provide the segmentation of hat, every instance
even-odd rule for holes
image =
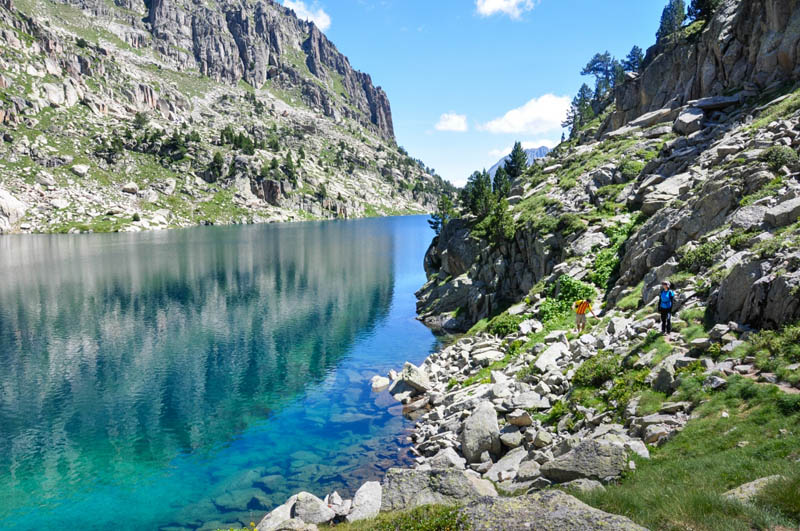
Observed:
[[[671,285],[669,281],[667,280],[663,280],[662,283],[662,285],[666,285],[667,287],[671,287]]]

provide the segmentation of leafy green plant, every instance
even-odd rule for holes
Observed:
[[[793,149],[787,146],[774,146],[767,149],[761,156],[762,160],[766,162],[774,172],[785,166],[792,166],[798,162],[798,155]]]
[[[641,173],[645,166],[643,162],[633,160],[625,158],[619,167],[619,171],[621,172],[622,176],[625,181],[629,181],[637,177]]]
[[[550,296],[544,301],[540,307],[540,319],[543,321],[548,321],[563,315],[571,311],[571,306],[576,300],[583,299],[593,299],[596,294],[594,288],[590,285],[578,280],[572,278],[567,275],[562,275],[551,289]]]
[[[577,214],[573,213],[565,213],[559,217],[556,229],[564,235],[570,235],[585,230],[585,224]]]
[[[618,371],[619,365],[619,360],[612,352],[606,351],[600,351],[593,357],[588,359],[577,369],[573,378],[573,384],[580,387],[596,387],[611,379]]]
[[[626,224],[613,226],[604,231],[610,240],[610,246],[600,251],[596,256],[592,270],[588,274],[587,279],[594,284],[602,289],[606,289],[610,288],[612,281],[617,277],[623,249],[624,245],[636,229],[643,223],[645,218],[642,216],[638,216]]]
[[[521,322],[525,320],[524,316],[519,315],[513,316],[505,313],[496,317],[490,321],[486,329],[488,333],[502,337],[509,335],[517,331]]]
[[[690,271],[697,272],[702,268],[706,268],[712,266],[718,253],[721,251],[725,244],[723,240],[708,241],[698,246],[693,249],[685,248],[679,251],[679,269],[682,271]]]

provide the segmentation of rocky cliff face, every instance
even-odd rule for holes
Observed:
[[[692,100],[708,96],[723,95],[735,90],[747,89],[748,93],[755,94],[770,86],[797,79],[800,49],[800,9],[796,0],[728,0],[722,4],[706,27],[693,26],[698,32],[675,44],[657,45],[648,50],[645,70],[639,75],[634,75],[619,88],[616,96],[617,108],[610,118],[606,128],[615,129],[643,114],[666,107],[677,108]]]
[[[273,2],[183,2],[174,0],[128,1],[73,0],[69,3],[31,0],[20,6],[3,0],[0,12],[0,184],[8,197],[28,207],[25,215],[4,215],[3,230],[40,231],[131,230],[210,223],[278,221],[421,212],[432,210],[445,184],[395,145],[389,101],[383,91],[373,85],[370,76],[354,70],[345,56],[312,24],[297,19],[292,12]]]
[[[685,305],[702,304],[711,319],[756,327],[777,327],[800,317],[800,198],[798,151],[800,140],[800,92],[783,83],[800,69],[800,56],[795,52],[800,35],[800,4],[795,2],[726,1],[698,40],[656,55],[640,78],[626,84],[604,128],[563,144],[516,182],[509,201],[517,229],[513,239],[491,244],[471,235],[472,220],[454,220],[433,243],[425,259],[429,281],[418,293],[418,310],[426,324],[460,331],[526,297],[533,304],[547,297],[561,274],[593,282],[609,308],[616,305],[646,307],[652,303],[662,279],[675,278]]]
[[[218,81],[237,82],[242,79],[254,87],[260,88],[269,82],[285,90],[298,89],[306,103],[319,109],[332,118],[351,118],[374,130],[387,139],[392,139],[394,134],[389,101],[382,89],[373,85],[370,76],[354,70],[348,61],[314,24],[298,19],[292,11],[271,0],[257,1],[188,2],[179,0],[125,0],[125,9],[145,16],[141,21],[134,16],[124,16],[101,0],[69,0],[68,2],[97,18],[121,39],[138,49],[151,47],[164,56],[172,67],[182,71],[196,70]],[[339,80],[344,90],[337,91]]]

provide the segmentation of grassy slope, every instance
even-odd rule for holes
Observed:
[[[699,394],[693,398],[705,401],[695,412],[695,417],[678,436],[661,448],[654,450],[650,460],[636,459],[637,469],[601,493],[576,494],[589,504],[607,511],[624,515],[651,529],[676,530],[680,529],[727,530],[770,529],[776,526],[798,527],[800,521],[800,401],[793,400],[773,386],[761,385],[740,377],[733,377],[726,391],[709,395]],[[751,506],[724,499],[722,493],[747,482],[773,474],[783,474],[788,480],[774,486]]]

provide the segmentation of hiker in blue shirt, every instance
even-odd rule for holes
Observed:
[[[671,286],[670,282],[666,280],[662,282],[662,288],[659,295],[659,306],[658,306],[661,319],[661,329],[662,333],[668,336],[671,332],[671,319],[675,296],[675,292],[671,290]]]

